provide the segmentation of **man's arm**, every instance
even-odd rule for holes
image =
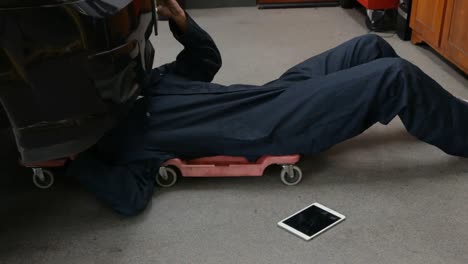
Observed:
[[[116,212],[122,215],[129,216],[135,216],[144,210],[153,196],[156,182],[154,176],[161,162],[156,161],[136,161],[123,165],[117,165],[105,162],[100,156],[92,151],[88,151],[79,155],[77,159],[70,164],[67,169],[67,176],[77,179],[83,186],[94,194],[102,201],[112,208]]]
[[[222,65],[222,61],[220,53],[212,38],[203,29],[199,27],[193,19],[185,13],[175,0],[158,1],[158,13],[169,18],[169,24],[175,38],[184,46],[184,50],[178,55],[175,62],[165,65],[160,68],[163,73],[172,73],[183,76],[192,80],[211,82]]]

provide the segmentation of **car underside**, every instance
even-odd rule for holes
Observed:
[[[23,162],[29,164],[71,156],[83,151],[96,143],[127,111],[138,96],[152,67],[154,55],[154,49],[149,39],[156,22],[153,0],[2,0],[0,4],[0,128],[11,127]]]

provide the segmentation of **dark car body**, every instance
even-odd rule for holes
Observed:
[[[137,97],[152,67],[154,55],[154,50],[149,39],[156,21],[153,0],[0,0],[0,124],[8,122],[13,130],[18,148],[24,163],[28,164],[65,157],[81,152],[96,143],[115,123],[120,116],[124,115]]]

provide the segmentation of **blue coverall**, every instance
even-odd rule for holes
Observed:
[[[185,46],[176,61],[154,70],[144,93],[145,97],[137,101],[129,116],[99,142],[95,148],[82,154],[70,165],[68,173],[76,177],[90,190],[120,214],[135,215],[142,211],[151,199],[155,186],[155,176],[161,163],[173,157],[188,158],[217,155],[245,156],[253,159],[261,155],[314,154],[324,151],[338,143],[358,135],[377,122],[387,124],[398,115],[410,133],[419,139],[436,146],[449,154],[468,157],[467,126],[468,104],[454,97],[416,66],[399,57],[388,43],[378,36],[371,34],[355,38],[333,49],[305,61],[289,70],[278,79],[261,86],[241,85],[226,86],[210,83],[221,66],[221,56],[212,38],[189,17],[187,33],[181,34],[173,22],[169,24],[176,39]]]

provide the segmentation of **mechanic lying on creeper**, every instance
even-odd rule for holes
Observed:
[[[221,56],[211,37],[196,24],[174,0],[159,1],[159,13],[170,18],[170,27],[175,37],[185,48],[178,56],[176,61],[154,70],[145,92],[145,97],[137,102],[128,117],[98,143],[94,150],[83,153],[70,165],[68,173],[76,177],[92,192],[108,204],[117,212],[124,215],[136,215],[146,207],[154,192],[156,171],[164,161],[176,157],[184,159],[219,155],[244,156],[252,159],[264,155],[315,154],[328,149],[338,143],[358,135],[377,122],[387,124],[397,116],[412,135],[452,155],[468,157],[468,104],[454,97],[416,66],[399,57],[388,43],[378,36],[370,34],[353,39],[331,50],[307,60],[289,70],[278,79],[261,86],[239,85],[226,86],[210,83],[221,66]]]

